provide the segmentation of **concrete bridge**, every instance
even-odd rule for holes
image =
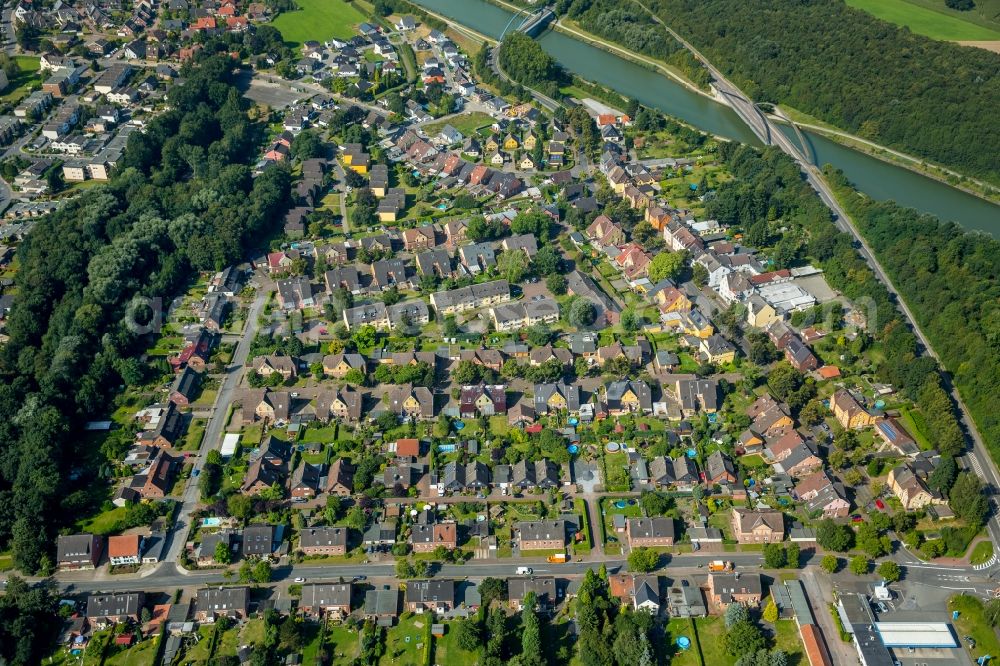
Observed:
[[[500,42],[513,26],[515,31],[524,33],[530,37],[534,38],[543,32],[550,22],[555,19],[555,14],[550,8],[546,6],[529,13],[529,9],[523,9],[512,16],[505,27],[501,35]],[[514,23],[523,16],[526,17],[514,28]]]

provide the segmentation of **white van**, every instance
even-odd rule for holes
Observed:
[[[533,569],[529,567],[518,567],[516,571],[516,575],[530,575],[533,573]]]

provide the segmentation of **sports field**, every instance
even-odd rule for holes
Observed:
[[[944,11],[944,7],[939,11],[904,0],[846,0],[848,5],[861,9],[885,21],[899,25],[906,26],[915,33],[945,41],[979,41],[1000,40],[1000,30],[995,30],[969,22]]]
[[[333,38],[349,38],[357,34],[355,26],[366,21],[366,17],[352,5],[342,0],[296,0],[299,10],[281,13],[271,24],[280,31],[285,41],[296,46],[308,40],[324,41]]]

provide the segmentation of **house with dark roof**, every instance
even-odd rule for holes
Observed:
[[[318,526],[300,530],[299,537],[299,550],[309,556],[338,556],[346,554],[349,540],[349,530],[345,527]]]
[[[478,416],[492,416],[498,414],[505,414],[507,410],[505,385],[491,385],[481,384],[475,385],[462,386],[460,396],[460,415],[464,418],[474,418]]]
[[[736,473],[732,462],[726,454],[719,450],[710,454],[705,463],[705,471],[706,483],[713,484],[731,484],[737,481]]]
[[[86,618],[93,624],[99,628],[103,628],[127,621],[139,622],[142,609],[145,602],[145,594],[141,592],[124,592],[111,594],[91,594],[87,600]]]
[[[625,530],[630,548],[643,547],[665,547],[674,546],[676,535],[673,519],[668,517],[652,517],[650,518],[629,518],[626,522]]]
[[[170,388],[169,397],[170,401],[181,407],[188,406],[195,398],[200,383],[201,375],[189,367],[185,367],[176,377]]]
[[[195,617],[197,621],[211,623],[221,617],[239,620],[245,619],[249,612],[249,587],[218,587],[202,588],[197,591]]]
[[[538,384],[534,385],[534,409],[536,414],[543,415],[553,412],[558,412],[565,410],[571,413],[580,412],[580,389],[576,384],[556,383]]]
[[[559,475],[557,466],[550,459],[543,459],[532,462],[523,459],[511,467],[511,485],[522,490],[535,487],[547,489],[559,487]]]
[[[100,561],[104,543],[102,537],[87,533],[71,535],[59,536],[57,542],[56,565],[61,570],[71,570],[94,569]]]
[[[410,612],[421,613],[425,611],[438,612],[446,612],[451,610],[455,607],[456,595],[456,588],[455,581],[451,579],[434,579],[430,580],[416,580],[408,581],[405,596],[405,609]]]
[[[251,524],[244,529],[242,533],[242,551],[244,558],[268,558],[274,551],[276,531],[274,525],[262,524]]]
[[[325,616],[340,619],[350,614],[353,588],[351,583],[326,583],[324,584],[311,584],[303,585],[298,607],[300,611],[315,618]]]
[[[757,511],[739,508],[733,508],[732,523],[734,537],[740,543],[776,543],[784,540],[784,521],[783,514],[779,511],[769,509]]]
[[[725,608],[734,603],[738,603],[750,607],[759,607],[763,593],[763,586],[761,574],[755,573],[711,573],[708,578],[708,594],[713,603],[717,607]]]
[[[530,593],[535,594],[535,610],[544,612],[553,609],[559,602],[559,593],[556,578],[552,576],[532,576],[530,577],[511,577],[507,579],[508,602],[516,612],[520,612],[524,607],[524,599]]]
[[[650,413],[652,409],[652,395],[649,385],[641,380],[621,380],[608,383],[605,387],[604,403],[607,413],[612,416],[617,416],[630,413]]]
[[[517,535],[517,543],[521,551],[540,550],[554,550],[566,548],[567,525],[565,520],[541,520],[539,521],[524,521],[516,523],[514,528]]]

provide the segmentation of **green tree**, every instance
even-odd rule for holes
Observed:
[[[886,560],[879,564],[877,568],[877,572],[879,576],[889,583],[897,582],[901,576],[901,570],[898,564],[890,560]]]
[[[637,547],[630,552],[628,558],[628,566],[631,571],[647,573],[656,569],[659,562],[659,553],[651,548],[641,547]]]
[[[779,611],[773,596],[770,596],[767,604],[762,614],[764,620],[773,624],[777,621],[779,615]]]
[[[482,632],[478,621],[477,621],[474,616],[463,619],[456,625],[455,629],[456,635],[455,640],[460,648],[469,652],[477,652],[482,646]]]
[[[780,543],[769,543],[764,546],[763,555],[764,553],[764,567],[771,569],[784,568],[787,562],[785,549]]]
[[[216,544],[213,555],[213,559],[218,563],[224,565],[229,565],[232,561],[231,551],[226,543],[221,541]]]
[[[686,252],[674,252],[662,251],[653,258],[649,265],[648,271],[650,280],[655,283],[665,279],[675,280],[682,270],[687,258]]]
[[[849,526],[837,524],[832,519],[824,519],[817,525],[817,542],[823,549],[839,552],[846,552],[853,546],[854,540],[854,533]]]
[[[839,567],[840,561],[837,557],[831,554],[823,555],[820,565],[824,570],[831,574],[836,572]]]
[[[851,559],[849,566],[850,571],[856,575],[861,576],[867,574],[870,568],[870,561],[863,555],[858,555]]]
[[[950,506],[956,516],[964,520],[971,526],[978,527],[984,524],[989,509],[984,487],[982,481],[971,472],[966,471],[959,474],[950,492]]]
[[[567,283],[566,278],[562,275],[555,273],[546,277],[546,286],[553,294],[558,296],[566,293],[567,289]]]
[[[724,646],[727,654],[738,657],[748,654],[753,654],[766,647],[766,639],[758,626],[747,619],[731,626],[727,631],[724,637]]]

